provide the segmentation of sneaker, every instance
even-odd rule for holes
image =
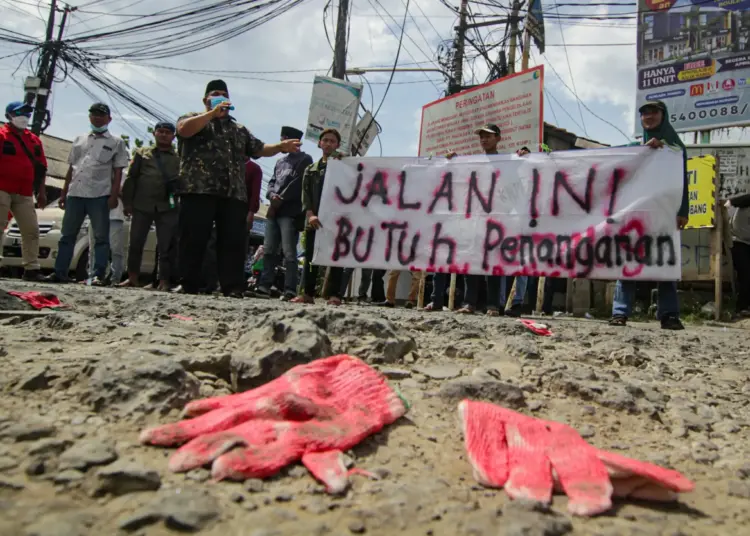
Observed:
[[[286,293],[280,297],[280,301],[285,302],[290,302],[297,296],[294,294]]]
[[[384,301],[372,304],[374,305],[382,307],[394,308],[395,306],[395,304],[387,300]]]
[[[71,279],[66,276],[60,276],[56,273],[53,273],[42,280],[48,283],[53,283],[64,284],[71,283]]]
[[[405,304],[405,308],[408,309],[412,309],[416,307],[416,305],[414,302],[408,301]]]
[[[521,316],[522,314],[522,306],[519,304],[515,304],[517,305],[512,305],[510,309],[505,310],[505,316],[507,316],[517,318]]]
[[[623,327],[627,325],[627,317],[626,317],[622,315],[615,315],[609,320],[608,324],[611,326]]]
[[[255,297],[258,298],[265,299],[269,299],[273,296],[272,295],[271,291],[265,288],[261,287],[257,287],[254,291]]]
[[[225,293],[223,293],[224,297],[238,299],[244,299],[244,292],[240,290],[234,290],[236,291],[232,291]]]
[[[672,314],[666,315],[661,318],[661,328],[667,330],[685,330],[684,326],[677,315]]]
[[[41,275],[39,269],[25,269],[22,278],[24,281],[28,281],[35,282],[43,281],[45,279]]]
[[[90,286],[99,287],[103,287],[108,286],[105,280],[103,280],[97,277],[93,277],[90,281]]]

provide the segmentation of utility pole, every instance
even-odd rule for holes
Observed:
[[[57,9],[57,0],[51,0],[50,12],[47,26],[46,37],[37,74],[39,81],[39,86],[36,92],[36,99],[31,128],[32,132],[39,135],[46,126],[44,124],[49,118],[47,107],[55,73],[56,65],[62,43],[62,38],[68,15],[72,11],[76,11],[75,7],[66,6],[62,11],[63,15],[60,24],[56,41],[52,40]]]
[[[332,69],[332,77],[343,80],[346,78],[346,62],[347,32],[349,17],[349,0],[339,0],[338,12],[334,46],[334,57]],[[322,291],[321,294],[327,299],[326,291],[331,268],[327,268],[325,272]],[[351,279],[349,285],[349,291],[351,288]]]
[[[345,79],[346,69],[346,62],[347,32],[349,17],[349,0],[339,0],[337,23],[335,38],[334,59],[332,73],[334,78]]]
[[[513,0],[512,9],[509,22],[510,28],[510,42],[509,47],[508,72],[511,74],[515,73],[515,65],[517,49],[518,25],[519,19],[518,14],[522,4],[519,0]]]
[[[463,72],[464,46],[467,28],[468,6],[468,0],[461,0],[459,15],[459,23],[456,29],[456,35],[454,45],[454,50],[452,71],[452,76],[450,80],[448,91],[448,95],[452,95],[461,91],[463,82]]]

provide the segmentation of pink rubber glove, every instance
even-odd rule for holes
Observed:
[[[464,400],[459,405],[459,413],[463,428],[465,447],[477,481],[488,487],[503,487],[511,499],[524,499],[550,504],[553,489],[562,490],[569,498],[568,511],[574,515],[587,516],[599,514],[611,509],[611,496],[660,501],[675,501],[678,493],[693,491],[694,484],[678,472],[595,448],[587,443],[573,428],[560,423],[533,418],[489,403]]]
[[[263,478],[271,476],[285,466],[300,460],[315,477],[326,484],[329,492],[338,493],[348,486],[348,473],[344,465],[342,453],[405,414],[408,408],[406,404],[379,373],[357,358],[345,355],[338,355],[294,367],[280,377],[259,388],[242,393],[190,402],[186,407],[186,414],[195,418],[146,430],[139,436],[142,443],[170,446],[186,443],[170,458],[169,467],[176,472],[186,471],[212,462],[212,474],[215,479],[232,479]]]

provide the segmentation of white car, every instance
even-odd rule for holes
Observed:
[[[42,272],[53,272],[58,252],[58,245],[61,235],[61,229],[64,212],[59,206],[56,200],[43,209],[37,209],[37,214],[40,238],[39,243],[39,261]],[[2,246],[2,268],[20,272],[23,265],[21,250],[21,234],[15,219],[11,219],[4,235]],[[77,237],[69,270],[75,279],[81,281],[88,277],[89,246],[88,230],[89,222],[87,217]],[[156,260],[156,236],[155,227],[153,224],[145,245],[141,267],[141,274],[145,275],[153,272]],[[130,223],[127,217],[124,223],[125,240],[124,251],[126,270]]]

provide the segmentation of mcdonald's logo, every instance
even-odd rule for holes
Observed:
[[[701,84],[697,84],[693,85],[690,86],[690,96],[702,96],[704,93],[704,86],[701,82]]]

